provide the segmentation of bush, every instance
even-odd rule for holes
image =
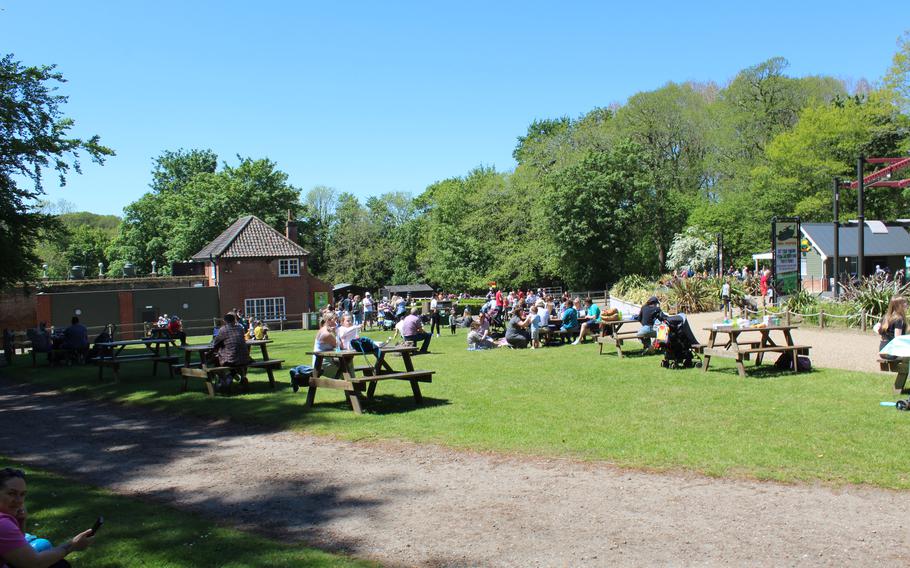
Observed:
[[[669,290],[669,300],[679,312],[694,313],[716,310],[720,299],[720,289],[721,283],[720,279],[682,278],[671,283]]]
[[[884,315],[892,297],[896,295],[907,295],[910,290],[910,283],[902,285],[894,281],[888,281],[881,277],[863,277],[859,282],[844,285],[842,300],[853,303],[856,313],[864,310],[871,316],[878,318]]]

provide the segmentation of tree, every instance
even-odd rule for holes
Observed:
[[[112,150],[102,145],[97,134],[88,139],[70,138],[68,134],[74,124],[72,119],[64,117],[60,107],[68,101],[66,97],[54,94],[54,83],[66,82],[62,75],[54,71],[54,66],[25,67],[10,54],[0,59],[0,246],[4,260],[0,264],[0,288],[36,275],[39,259],[35,252],[36,243],[59,230],[59,223],[51,216],[40,211],[38,200],[43,193],[43,173],[49,168],[57,173],[60,185],[64,185],[70,169],[81,174],[80,152],[84,152],[96,163],[103,164],[105,156],[115,155]]]
[[[151,271],[151,261],[156,261],[162,272],[167,274],[170,263],[188,259],[242,215],[255,215],[276,229],[283,232],[288,210],[294,217],[300,209],[300,190],[287,183],[287,174],[278,169],[275,163],[267,159],[238,158],[237,166],[224,165],[221,171],[209,172],[210,161],[199,157],[208,155],[208,151],[190,151],[166,152],[157,160],[153,176],[153,190],[128,206],[115,247],[117,260],[133,262],[141,271]],[[165,179],[161,186],[155,185]]]
[[[715,265],[717,254],[717,247],[711,236],[707,233],[694,227],[689,227],[685,231],[678,233],[674,237],[667,256],[667,268],[674,271],[684,268],[699,271],[711,269]]]
[[[906,31],[898,40],[898,51],[894,54],[891,65],[883,80],[884,88],[893,94],[899,107],[905,112],[910,111],[910,31]]]

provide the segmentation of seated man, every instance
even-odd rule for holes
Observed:
[[[178,316],[173,316],[169,321],[167,328],[169,334],[172,339],[179,339],[181,346],[186,346],[186,333],[184,332],[182,322]]]
[[[80,323],[79,318],[75,316],[71,318],[71,325],[64,330],[62,347],[66,349],[72,349],[76,354],[84,359],[87,355],[89,347],[89,341],[86,327]]]
[[[600,330],[600,325],[601,309],[593,302],[592,298],[587,297],[585,301],[587,308],[587,321],[581,325],[578,338],[573,342],[574,346],[580,344],[588,334],[593,335]]]
[[[52,347],[50,335],[47,330],[45,322],[40,322],[38,329],[29,329],[26,333],[28,340],[31,341],[33,350],[38,353],[49,353]]]
[[[430,334],[426,333],[422,327],[422,323],[419,316],[420,308],[413,308],[410,314],[404,317],[402,321],[402,334],[405,340],[415,344],[422,339],[423,343],[419,351],[421,353],[427,353],[431,338]]]
[[[223,317],[224,325],[219,328],[217,335],[213,341],[212,345],[219,364],[223,366],[233,366],[242,365],[249,362],[249,358],[247,346],[244,337],[244,331],[242,326],[238,325],[236,318],[233,313],[228,313]]]

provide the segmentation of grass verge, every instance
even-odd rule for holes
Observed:
[[[105,516],[105,524],[96,537],[95,543],[86,551],[73,554],[69,559],[78,567],[108,568],[137,567],[199,568],[298,567],[303,566],[321,568],[365,567],[378,565],[297,545],[288,544],[217,525],[199,516],[117,495],[81,484],[44,471],[24,468],[27,472],[29,520],[29,531],[57,544],[90,527],[98,515]],[[11,461],[0,457],[4,467]]]

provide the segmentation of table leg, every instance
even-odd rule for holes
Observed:
[[[717,332],[716,330],[712,330],[709,332],[708,347],[709,348],[713,349],[715,345]],[[706,373],[710,364],[711,355],[706,353],[707,354],[703,354],[703,362],[702,371]]]
[[[311,382],[308,388],[306,403],[306,407],[312,407],[314,403],[317,387]]]
[[[411,357],[411,354],[407,352],[402,352],[401,354],[406,371],[410,372],[414,371],[414,368]]]
[[[320,355],[316,355],[314,359],[314,368],[313,375],[316,379],[321,375],[323,360],[324,362],[324,357]]]
[[[410,381],[410,382],[415,400],[416,404],[422,404],[423,400],[422,399],[422,395],[419,387],[419,383],[415,380]]]
[[[741,378],[746,379],[746,374],[744,364],[743,365],[742,355],[738,355],[736,361],[738,373]]]
[[[267,349],[267,344],[264,343],[260,345],[261,349],[261,353],[263,358],[263,361],[268,361],[269,357]]]
[[[355,391],[351,391],[345,390],[345,395],[353,410],[355,414],[362,414],[362,409],[360,396],[359,392]]]
[[[372,398],[373,400],[378,381],[372,381],[369,385],[367,391],[367,398],[371,400]]]

